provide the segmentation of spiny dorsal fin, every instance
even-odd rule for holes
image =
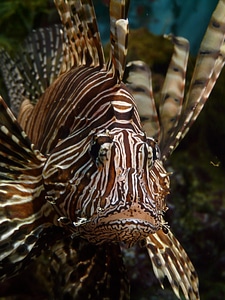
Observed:
[[[169,65],[167,73],[162,89],[161,93],[161,97],[159,105],[160,127],[160,147],[162,155],[167,151],[167,146],[170,145],[172,139],[171,134],[177,127],[181,114],[184,94],[186,73],[188,59],[189,53],[189,42],[185,39],[181,37],[176,37],[172,35],[166,36],[165,37],[171,40],[174,45],[174,49],[170,64]]]
[[[202,109],[209,96],[216,81],[223,67],[225,58],[224,46],[225,28],[225,0],[220,0],[212,16],[208,27],[200,47],[199,53],[197,57],[196,63],[188,94],[185,98],[185,102],[183,106],[181,116],[177,126],[170,136],[170,141],[164,149],[163,157],[164,161],[173,151],[184,137]]]
[[[111,51],[111,55],[110,60],[108,64],[108,68],[110,71],[111,67],[117,74],[119,81],[122,80],[126,62],[127,51],[128,33],[129,33],[128,28],[127,11],[128,13],[129,0],[123,0],[121,1],[117,0],[110,0],[110,31]]]
[[[62,62],[62,34],[60,28],[62,27],[54,25],[56,26],[49,28],[41,28],[33,31],[27,38],[22,46],[18,50],[14,59],[11,59],[9,55],[3,50],[0,51],[0,61],[2,68],[3,77],[7,87],[10,99],[11,108],[15,115],[18,114],[21,103],[24,99],[29,99],[34,105],[50,84],[58,77]]]
[[[8,95],[10,100],[11,108],[14,114],[17,115],[19,110],[20,105],[22,101],[24,93],[25,93],[25,88],[23,82],[26,82],[25,81],[22,76],[18,68],[15,63],[15,62],[10,56],[4,49],[0,49],[0,57],[1,71],[4,81],[6,87],[8,91]],[[19,84],[19,82],[22,82],[22,84]]]
[[[192,264],[185,251],[178,241],[169,229],[167,229],[169,232],[165,233],[161,230],[160,230],[146,238],[147,248],[152,264],[154,272],[160,283],[163,288],[162,280],[167,277],[176,296],[180,299],[180,289],[181,289],[186,300],[200,300],[198,289],[198,278],[194,268]]]
[[[51,217],[55,215],[52,208],[42,195],[43,190],[42,181],[42,173],[43,165],[46,159],[38,150],[35,150],[34,145],[30,142],[25,133],[20,127],[15,118],[1,97],[0,98],[0,277],[3,278],[7,275],[12,275],[16,271],[33,248],[38,240],[41,233],[45,227],[52,224]]]
[[[156,110],[155,101],[153,97],[152,84],[151,72],[147,64],[141,61],[132,61],[127,64],[125,71],[123,80],[125,81],[126,85],[129,89],[134,97],[141,120],[142,126],[148,137],[152,137],[156,140],[160,139],[159,138],[159,134],[160,130],[157,111]]]
[[[100,35],[98,30],[94,8],[91,0],[55,0],[55,4],[61,18],[63,24],[67,33],[68,40],[69,44],[69,50],[67,52],[68,56],[67,60],[72,59],[70,63],[70,67],[75,66],[87,65],[92,66],[104,65],[104,56],[101,44]],[[66,62],[69,64],[69,61]]]

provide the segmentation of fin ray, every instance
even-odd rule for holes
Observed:
[[[163,288],[162,280],[167,277],[176,296],[180,299],[180,288],[184,295],[186,300],[200,299],[198,289],[198,278],[194,268],[192,264],[185,251],[178,241],[174,236],[168,228],[168,233],[165,234],[162,229],[146,238],[147,248],[152,264],[154,272],[160,283]]]
[[[141,120],[142,125],[145,132],[146,132],[147,136],[152,137],[156,140],[158,140],[160,131],[159,121],[152,89],[152,81],[151,72],[147,64],[142,61],[132,61],[127,64],[124,75],[124,80],[128,88],[131,92],[134,97]]]
[[[59,74],[62,63],[62,49],[63,45],[61,27],[57,25],[53,27],[47,28],[41,28],[33,31],[25,40],[23,46],[19,48],[14,59],[11,59],[9,55],[5,51],[1,49],[0,54],[0,62],[3,67],[2,69],[3,77],[6,83],[10,99],[10,105],[12,110],[15,115],[18,115],[20,106],[24,99],[30,99],[31,103],[35,104],[46,89],[57,77]]]
[[[174,45],[174,50],[164,83],[162,89],[161,93],[161,97],[159,105],[160,127],[160,149],[163,157],[166,152],[168,152],[168,148],[171,143],[173,139],[173,134],[177,127],[182,111],[182,107],[184,95],[185,84],[185,80],[187,65],[189,53],[189,42],[185,39],[181,37],[176,37],[172,35],[166,36],[165,37],[171,40]]]
[[[0,187],[0,278],[13,275],[23,264],[24,259],[28,256],[38,240],[43,229],[51,224],[51,218],[47,219],[52,213],[52,209],[49,203],[48,204],[42,196],[43,187],[42,184],[42,169],[46,158],[39,152],[29,140],[25,133],[20,127],[12,113],[1,97],[0,100]]]
[[[187,133],[190,127],[196,119],[208,98],[215,83],[223,67],[225,58],[224,51],[225,23],[224,21],[225,17],[225,1],[218,1],[218,4],[212,15],[210,22],[200,46],[199,54],[198,54],[193,74],[188,93],[186,95],[182,111],[176,130],[171,135],[169,144],[164,152],[163,159],[165,160],[174,150]]]
[[[101,67],[104,63],[104,55],[102,47],[94,10],[92,0],[75,0],[77,1],[71,0],[66,1],[58,0],[54,0],[55,4],[61,18],[61,20],[67,33],[69,47],[67,50],[68,59],[73,59],[70,65],[68,61],[68,64],[66,68],[67,71],[73,66],[89,65],[96,66],[100,65]]]
[[[116,71],[116,75],[118,76],[118,80],[121,81],[123,77],[123,75],[125,68],[127,52],[128,30],[128,22],[127,17],[129,2],[128,0],[119,1],[117,0],[111,0],[110,3],[110,30],[111,52],[110,59],[108,63],[108,69],[111,70]]]

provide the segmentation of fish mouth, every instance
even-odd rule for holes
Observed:
[[[80,235],[86,239],[91,243],[98,244],[118,242],[122,242],[129,247],[144,239],[151,234],[157,232],[163,225],[162,214],[157,208],[152,205],[147,207],[142,204],[134,201],[133,203],[124,203],[119,206],[110,206],[106,208],[99,208],[90,218],[84,219],[84,222],[77,223],[73,223],[76,228]]]
[[[139,242],[145,239],[148,235],[157,232],[161,227],[161,222],[157,222],[153,217],[149,218],[125,217],[127,216],[120,217],[120,213],[108,217],[102,218],[99,220],[90,220],[86,225],[79,228],[80,233],[91,243],[99,244],[108,243],[120,242],[124,243],[128,248]]]
[[[100,223],[104,222],[105,223],[109,223],[114,222],[120,220],[124,222],[124,220],[130,220],[132,223],[136,221],[143,222],[147,222],[151,224],[155,224],[156,222],[156,217],[151,215],[148,213],[141,211],[135,207],[120,212],[116,212],[105,217],[104,215],[102,218],[100,213],[96,219],[98,219],[97,222]]]

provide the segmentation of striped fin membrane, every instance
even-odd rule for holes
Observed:
[[[159,110],[159,114],[157,111],[152,89],[151,71],[145,63],[141,61],[134,61],[127,64],[124,80],[134,96],[142,122],[143,127],[147,135],[155,138],[160,144],[161,151],[163,151],[163,144],[168,143],[171,139],[171,133],[177,125],[180,117],[182,108],[185,84],[185,78],[189,48],[189,44],[186,39],[170,35],[165,37],[172,41],[174,45],[174,49],[171,61],[168,69],[166,78],[162,89]]]
[[[194,268],[187,254],[183,248],[168,228],[166,233],[162,230],[160,230],[146,238],[146,247],[152,263],[154,273],[159,280],[162,288],[163,288],[163,280],[165,276],[166,276],[176,296],[180,299],[182,293],[186,299],[200,299],[198,288],[198,277]],[[182,292],[181,294],[180,289]]]
[[[129,142],[132,136],[130,128],[135,132],[135,137],[147,138],[140,128],[139,116],[136,111],[137,106],[147,135],[158,139],[162,154],[162,159],[166,160],[184,136],[202,108],[224,64],[225,0],[219,1],[201,46],[189,92],[183,104],[186,67],[188,54],[188,42],[182,38],[170,36],[174,46],[174,51],[162,91],[158,117],[153,96],[151,82],[151,72],[143,62],[133,62],[128,65],[124,75],[127,47],[128,25],[127,19],[128,1],[111,0],[110,5],[110,25],[111,57],[106,67],[93,6],[91,0],[54,0],[67,36],[57,27],[52,31],[39,30],[28,39],[24,52],[24,59],[11,61],[8,55],[2,52],[1,59],[5,66],[3,70],[5,78],[9,77],[8,88],[10,92],[12,106],[18,115],[18,122],[1,98],[0,103],[0,255],[0,277],[4,279],[16,273],[24,263],[31,252],[36,249],[43,236],[51,238],[49,227],[70,221],[60,213],[74,214],[75,209],[74,198],[90,193],[95,196],[90,204],[85,196],[84,206],[90,213],[95,205],[98,193],[93,185],[88,192],[86,187],[94,177],[87,177],[101,164],[108,163],[107,152],[112,146],[111,138],[105,128],[111,125],[114,131],[123,129],[124,124],[129,124]],[[129,289],[118,245],[91,245],[75,235],[75,239],[67,238],[58,239],[52,249],[51,264],[52,271],[61,283],[65,282],[64,296],[68,291],[76,299],[95,297],[111,299],[129,299]],[[163,228],[145,238],[147,250],[156,276],[162,284],[163,278],[167,277],[177,297],[181,298],[180,289],[186,299],[199,299],[197,275],[186,253],[169,229],[163,230],[164,219],[160,218]],[[148,144],[148,167],[152,167],[153,156],[157,162],[149,173],[152,179],[152,188],[159,183],[161,187],[159,200],[168,193],[168,176],[158,159],[158,152]],[[91,141],[89,137],[90,129],[93,137],[98,127],[101,131],[94,141],[106,140],[108,143],[96,144],[94,149],[90,150]],[[55,211],[47,200],[50,195],[53,199],[55,195],[61,195],[59,209]],[[73,199],[69,193],[62,197],[72,185],[69,176],[74,176],[77,181],[73,188],[77,189]],[[72,224],[77,228],[90,221],[85,215]],[[125,178],[128,174],[134,182],[141,177],[131,172],[121,172],[120,178]],[[123,76],[134,97],[136,105],[128,91],[121,82]],[[52,168],[48,168],[47,160],[52,160],[55,164]],[[55,174],[62,180],[56,186],[54,179]],[[104,214],[105,207],[99,207],[99,215]],[[160,215],[166,207],[160,204]],[[81,169],[80,173],[73,172],[76,168]],[[43,57],[38,52],[43,47]],[[96,286],[92,285],[98,275]],[[139,152],[141,162],[144,159]]]
[[[185,84],[185,79],[189,49],[189,45],[188,41],[181,37],[167,36],[174,44],[174,50],[162,90],[160,99],[158,117],[156,114],[155,102],[152,93],[151,81],[147,89],[145,105],[152,108],[148,113],[149,117],[146,118],[146,113],[143,113],[144,109],[141,110],[138,98],[142,98],[143,88],[143,82],[141,79],[140,66],[144,63],[138,62],[128,63],[127,74],[125,72],[125,80],[127,85],[134,95],[135,99],[137,103],[141,119],[144,120],[143,125],[148,136],[159,136],[159,144],[162,156],[162,160],[166,160],[184,137],[204,106],[224,65],[224,37],[225,29],[224,22],[225,0],[220,0],[214,12],[200,47],[195,66],[188,93],[184,96]],[[130,66],[132,63],[132,77],[129,73]],[[147,73],[151,74],[149,69],[145,75],[150,77]],[[154,125],[149,125],[153,122]]]
[[[90,66],[102,67],[104,63],[104,56],[101,44],[100,37],[97,26],[96,18],[92,2],[90,1],[61,1],[55,1],[55,2],[65,30],[60,34],[61,40],[57,42],[61,51],[63,51],[64,56],[58,63],[58,75],[65,75],[65,79],[67,78],[67,74],[73,67]],[[46,153],[50,149],[50,145],[54,144],[58,141],[59,137],[57,134],[53,134],[51,130],[55,129],[55,133],[59,129],[60,123],[56,129],[50,123],[51,131],[43,122],[44,114],[52,114],[47,110],[50,94],[52,99],[56,90],[60,95],[60,84],[56,83],[56,89],[46,89],[41,101],[39,101],[37,106],[34,107],[29,99],[25,99],[22,103],[18,116],[18,120],[22,127],[25,128],[28,135],[37,146]],[[48,139],[48,147],[42,144],[42,141],[38,140],[38,136],[42,134],[43,139]],[[44,126],[46,130],[49,130],[47,137],[41,131],[40,126]],[[64,128],[64,133],[70,129]],[[55,56],[52,52],[52,60]],[[56,108],[60,111],[60,106]],[[61,127],[66,126],[61,123]],[[41,103],[39,107],[39,102]]]
[[[162,144],[168,143],[171,138],[171,131],[177,127],[181,114],[184,94],[186,69],[187,67],[189,48],[189,42],[185,39],[181,37],[177,38],[171,35],[166,37],[171,40],[174,45],[174,49],[172,57],[162,89],[159,110],[161,130],[160,133],[160,145]]]
[[[51,218],[47,218],[52,214],[52,209],[42,197],[43,188],[41,175],[45,157],[35,148],[17,122],[15,118],[1,97],[0,100],[0,197],[0,278],[13,275],[22,264],[23,266],[23,261],[32,250],[36,244],[44,228],[50,225]]]
[[[151,71],[146,63],[142,61],[131,61],[126,66],[124,77],[123,79],[126,83],[126,85],[132,93],[134,97],[141,120],[142,125],[144,130],[149,137],[153,137],[155,140],[159,140],[160,130],[160,126],[158,118],[158,114],[156,108],[155,101],[153,96],[152,83],[152,78]]]
[[[56,25],[50,28],[41,28],[33,31],[27,38],[22,46],[17,51],[14,58],[12,60],[9,56],[2,48],[0,52],[1,71],[7,88],[10,99],[10,105],[13,112],[17,117],[22,101],[25,99],[29,99],[30,103],[35,104],[46,89],[58,77],[62,63],[63,39],[61,30],[61,26]]]
[[[206,32],[200,47],[188,93],[185,97],[180,116],[176,127],[170,133],[169,141],[163,138],[160,143],[163,159],[166,159],[173,151],[184,137],[202,109],[209,96],[216,81],[224,65],[224,42],[225,26],[224,22],[225,18],[225,1],[220,0],[213,14]],[[168,76],[171,76],[169,72]]]
[[[97,25],[95,13],[92,1],[90,0],[86,1],[78,0],[71,1],[61,0],[55,0],[55,3],[67,34],[69,45],[70,54],[69,58],[73,61],[70,66],[77,66],[86,65],[95,66],[100,65],[101,67],[104,63],[104,56],[99,33]]]

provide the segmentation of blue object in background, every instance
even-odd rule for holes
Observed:
[[[144,27],[148,28],[149,31],[156,35],[160,35],[172,33],[175,35],[184,37],[188,39],[190,43],[190,50],[192,54],[197,54],[200,44],[210,19],[211,15],[219,0],[186,0],[188,1],[180,0],[130,0],[129,19],[130,28],[133,29]],[[108,30],[109,26],[108,14],[108,10],[107,6],[102,4],[109,2],[106,0],[95,0],[96,14],[103,43],[107,42],[109,34]]]

